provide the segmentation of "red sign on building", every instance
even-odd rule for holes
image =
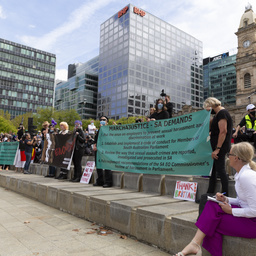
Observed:
[[[125,14],[128,10],[128,9],[127,5],[126,7],[122,9],[122,10],[118,12],[118,18],[119,18]]]
[[[133,10],[134,13],[141,16],[141,17],[145,16],[146,12],[145,14],[145,11],[138,9],[140,8],[134,7]]]

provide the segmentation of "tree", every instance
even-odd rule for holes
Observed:
[[[17,132],[17,128],[8,120],[3,117],[4,116],[0,116],[0,132],[7,132],[11,131],[13,132]]]
[[[22,115],[16,116],[13,120],[12,118],[11,122],[15,127],[19,127],[20,124],[23,123],[23,125],[25,128],[25,130],[28,130],[28,118],[29,118],[33,117],[33,113],[31,112],[27,112],[29,113],[26,113]]]
[[[7,111],[5,111],[1,109],[0,112],[0,116],[3,116],[6,120],[10,120],[11,118],[11,116],[9,112]]]
[[[73,130],[74,128],[74,124],[75,120],[80,120],[80,116],[76,111],[75,109],[70,109],[72,110],[66,110],[56,111],[58,115],[57,120],[53,119],[58,122],[58,126],[59,128],[59,123],[63,121],[67,122],[69,126],[69,130]]]

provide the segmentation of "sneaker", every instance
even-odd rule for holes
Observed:
[[[25,171],[22,173],[27,174],[32,174],[32,173],[28,171]]]

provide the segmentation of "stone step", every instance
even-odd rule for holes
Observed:
[[[0,171],[0,186],[14,191],[27,196],[52,207],[56,208],[74,215],[103,225],[118,230],[123,233],[135,237],[139,240],[155,245],[172,254],[180,250],[191,240],[195,233],[196,229],[194,224],[198,215],[198,205],[192,202],[177,200],[172,198],[172,189],[170,184],[174,183],[175,177],[159,176],[161,177],[153,177],[152,183],[154,188],[150,190],[150,176],[146,174],[144,184],[142,175],[126,175],[120,172],[117,177],[119,186],[109,188],[95,187],[90,184],[73,183],[49,178],[45,178],[41,175],[26,175],[12,171]],[[223,256],[240,255],[254,255],[256,248],[256,239],[245,239],[234,237],[224,237],[223,252]],[[138,185],[133,185],[133,189],[129,189],[131,180]],[[163,186],[167,187],[163,196]],[[208,252],[204,251],[203,255],[209,256]],[[176,177],[176,179],[184,179],[184,177]],[[208,179],[204,179],[203,181],[208,183]],[[121,184],[126,187],[121,189]],[[139,192],[141,189],[145,192]]]

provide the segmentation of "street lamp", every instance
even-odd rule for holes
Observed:
[[[84,97],[83,102],[83,107],[85,108],[87,101]],[[82,109],[82,120],[83,118],[83,113],[84,111]]]

